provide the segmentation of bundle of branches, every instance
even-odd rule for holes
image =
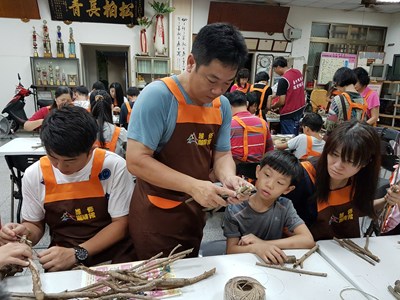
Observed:
[[[351,240],[349,239],[339,239],[335,237],[334,238],[335,241],[339,243],[339,245],[346,249],[355,254],[369,263],[373,265],[380,261],[379,257],[371,253],[372,252],[368,249],[369,241],[369,236],[366,237],[366,242],[364,248],[361,247]]]
[[[191,249],[174,254],[176,247],[167,258],[158,258],[164,253],[160,253],[153,257],[129,269],[125,270],[98,271],[82,266],[77,268],[104,279],[95,283],[79,289],[57,293],[43,293],[37,283],[38,278],[33,278],[33,293],[12,293],[10,299],[14,300],[43,299],[41,300],[74,299],[81,298],[102,300],[115,299],[156,299],[145,294],[148,292],[154,290],[179,288],[196,283],[211,276],[216,272],[215,268],[205,272],[195,277],[189,278],[167,278],[167,271],[161,272],[160,276],[156,278],[149,277],[145,274],[152,274],[154,270],[161,268],[165,270],[174,262],[185,257],[187,254],[191,253],[193,249]]]

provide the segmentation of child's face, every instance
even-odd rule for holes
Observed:
[[[291,177],[287,175],[283,175],[267,165],[262,168],[259,167],[261,166],[257,166],[256,174],[257,180],[256,182],[257,194],[261,199],[266,200],[272,200],[274,201],[283,194],[287,194],[295,188],[291,183]]]
[[[91,157],[92,149],[89,154],[85,153],[83,153],[75,157],[73,157],[61,156],[54,153],[49,154],[49,152],[47,155],[52,165],[65,175],[71,175],[79,171],[85,167]]]

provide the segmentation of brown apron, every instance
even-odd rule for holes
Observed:
[[[99,179],[102,169],[106,151],[101,149],[96,149],[93,154],[94,156],[90,179],[86,181],[60,184],[57,184],[51,164],[47,156],[40,158],[40,165],[43,175],[44,183],[46,188],[44,204],[45,214],[45,222],[49,225],[51,240],[50,247],[55,245],[70,248],[78,245],[90,239],[105,227],[111,223],[111,217],[108,212],[108,200],[104,194],[103,188]],[[102,252],[90,257],[86,265],[90,266],[107,261],[114,263],[130,261],[134,259],[132,243],[128,236]]]
[[[332,239],[333,237],[342,238],[349,238],[360,237],[359,218],[363,216],[361,212],[356,208],[354,206],[351,200],[352,199],[351,192],[352,186],[348,185],[340,189],[329,192],[328,202],[323,202],[317,201],[317,207],[318,213],[317,220],[310,226],[310,230],[315,240]],[[302,162],[303,167],[305,168],[310,177],[311,181],[315,184],[315,170],[311,163],[307,161],[308,162]]]
[[[138,178],[133,195],[130,208],[130,216],[129,229],[139,260],[147,259],[162,251],[166,257],[173,248],[179,244],[183,246],[180,250],[194,248],[191,257],[197,257],[205,223],[205,215],[200,205],[195,201],[184,203],[190,196],[184,193],[158,187]],[[174,79],[169,77],[162,79],[178,102],[178,111],[175,129],[170,139],[160,152],[153,154],[155,159],[177,171],[201,180],[208,180],[209,173],[212,162],[212,153],[218,130],[222,123],[220,108],[220,98],[215,99],[210,107],[187,105],[183,95]]]

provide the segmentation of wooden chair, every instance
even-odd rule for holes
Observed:
[[[311,103],[313,112],[317,112],[319,108],[323,108],[325,110],[327,106],[328,103],[326,99],[327,95],[327,91],[324,89],[314,89],[311,93],[310,97],[310,101]]]

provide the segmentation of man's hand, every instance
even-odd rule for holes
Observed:
[[[74,248],[67,248],[56,246],[55,246],[43,251],[38,254],[39,260],[45,270],[52,272],[53,271],[57,271],[68,270],[72,268],[76,263],[75,250]]]
[[[249,199],[250,195],[251,194],[243,194],[237,193],[242,186],[247,186],[251,188],[251,189],[255,189],[255,187],[244,179],[238,176],[229,176],[222,182],[224,186],[225,187],[236,192],[234,196],[227,195],[230,196],[227,200],[230,204],[237,204]]]
[[[7,223],[1,228],[0,235],[0,244],[3,245],[10,242],[15,242],[19,240],[18,236],[26,235],[30,235],[28,230],[24,225],[17,223]]]
[[[23,267],[28,267],[29,263],[26,258],[32,258],[32,249],[27,245],[23,243],[11,242],[0,247],[0,267],[10,264],[14,264],[19,265]]]
[[[204,181],[198,180],[198,184],[194,185],[192,190],[191,195],[198,203],[204,207],[210,208],[214,208],[227,205],[227,202],[221,196],[236,197],[236,192],[228,188],[219,186],[208,181]]]

